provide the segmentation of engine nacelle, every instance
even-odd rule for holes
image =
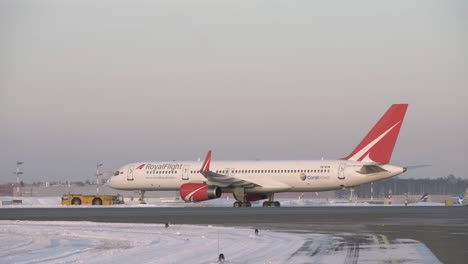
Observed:
[[[221,188],[216,186],[198,183],[185,183],[180,188],[180,194],[182,199],[187,202],[193,202],[204,201],[212,199],[219,198],[222,193]]]

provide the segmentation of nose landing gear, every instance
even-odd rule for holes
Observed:
[[[139,200],[140,204],[146,204],[145,199],[144,201],[144,197],[145,191],[144,190],[140,190],[140,196]]]

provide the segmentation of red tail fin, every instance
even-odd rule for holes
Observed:
[[[343,159],[347,160],[368,162],[389,163],[401,127],[404,119],[408,104],[393,104],[362,141],[351,154]]]

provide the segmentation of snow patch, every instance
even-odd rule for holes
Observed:
[[[304,263],[308,262],[319,263],[391,263],[395,262],[414,263],[440,263],[423,244],[410,239],[390,241],[382,235],[361,235],[343,234],[289,233],[260,230],[258,235],[254,235],[254,229],[211,226],[170,225],[168,229],[162,224],[104,223],[85,222],[35,221],[0,221],[0,263],[127,263],[217,263],[218,253],[223,253],[227,263]]]

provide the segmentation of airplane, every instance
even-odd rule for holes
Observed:
[[[461,193],[458,197],[456,197],[457,199],[454,204],[454,205],[459,206],[464,206],[465,204],[465,193]]]
[[[208,151],[204,162],[161,161],[139,162],[127,164],[122,167],[108,180],[107,185],[118,190],[133,190],[140,191],[140,202],[144,204],[144,195],[146,191],[179,191],[181,198],[187,202],[200,202],[221,197],[222,193],[232,193],[235,199],[233,207],[251,207],[251,202],[265,200],[262,207],[279,207],[280,203],[274,200],[275,193],[288,192],[313,192],[343,189],[396,176],[406,172],[406,168],[389,164],[395,144],[409,104],[393,104],[352,152],[346,157],[335,160],[313,160],[295,161],[281,160],[259,161],[212,161],[212,150]]]
[[[420,199],[419,201],[422,202],[428,202],[429,196],[429,195],[430,194],[427,193],[423,194],[423,195]]]

